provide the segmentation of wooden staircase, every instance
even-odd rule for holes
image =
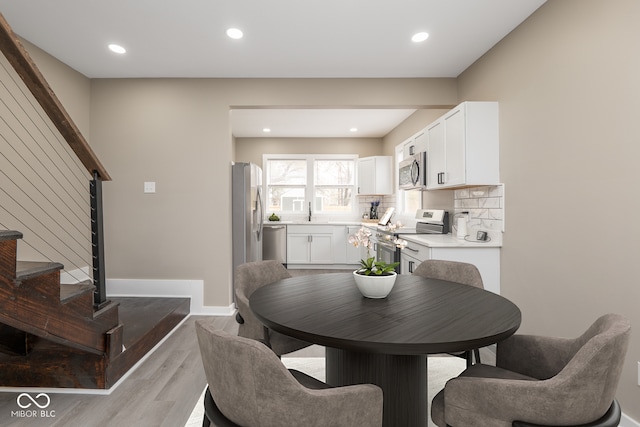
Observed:
[[[139,337],[128,340],[132,350],[123,352],[124,336],[124,326],[119,312],[120,304],[115,298],[95,312],[93,297],[94,286],[89,282],[71,285],[60,284],[60,271],[63,267],[60,263],[16,261],[17,240],[22,239],[22,234],[15,231],[0,231],[0,387],[64,387],[102,389],[109,388],[186,315],[189,310],[189,299],[180,299],[176,303],[177,309],[159,319],[160,324],[149,328]]]

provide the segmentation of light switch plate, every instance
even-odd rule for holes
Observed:
[[[144,193],[155,193],[156,191],[156,183],[154,182],[144,182]]]

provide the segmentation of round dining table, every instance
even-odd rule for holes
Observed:
[[[521,313],[517,306],[504,297],[482,289],[462,284],[410,275],[399,275],[391,292],[385,299],[374,299],[363,297],[357,288],[352,273],[331,273],[293,277],[281,280],[258,289],[250,296],[250,307],[258,319],[268,328],[295,338],[326,347],[326,381],[329,385],[338,386],[366,383],[376,384],[383,389],[383,426],[427,426],[427,355],[465,351],[494,344],[512,335],[521,325]]]

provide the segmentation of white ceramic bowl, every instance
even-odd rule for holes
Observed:
[[[381,276],[371,275],[369,276],[357,274],[355,270],[353,274],[357,286],[362,295],[368,298],[385,298],[392,290],[396,280],[397,275],[394,271],[392,275]]]

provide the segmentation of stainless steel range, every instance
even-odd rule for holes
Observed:
[[[377,232],[372,235],[377,260],[389,263],[400,262],[401,249],[397,247],[394,241],[399,235],[406,234],[449,234],[449,216],[447,211],[441,210],[419,209],[416,214],[416,218],[417,222],[415,227],[403,227],[390,230],[388,226],[378,226]],[[397,273],[402,273],[399,264],[396,268]]]

